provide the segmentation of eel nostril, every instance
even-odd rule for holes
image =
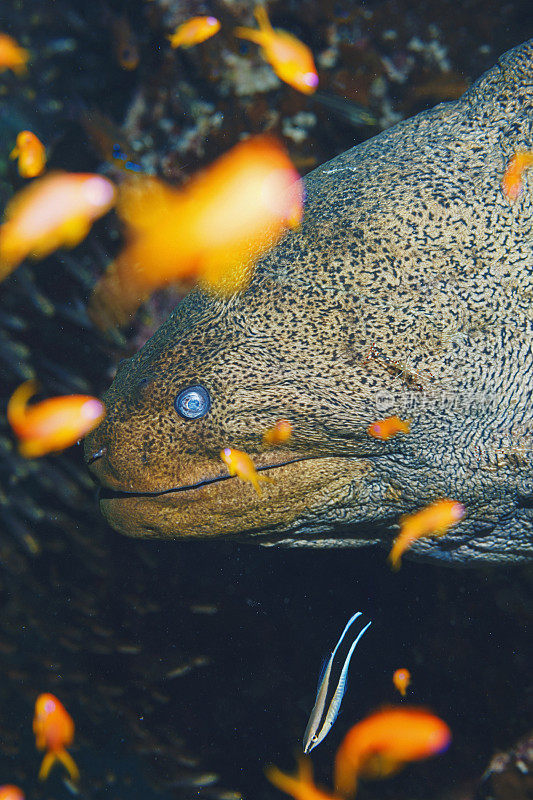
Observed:
[[[107,448],[106,447],[102,447],[97,451],[90,456],[87,460],[87,465],[89,465],[93,463],[104,456],[107,452]]]

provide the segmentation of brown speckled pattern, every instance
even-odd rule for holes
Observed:
[[[503,195],[499,182],[515,149],[533,147],[533,44],[532,40],[504,55],[459,101],[437,106],[350,150],[314,171],[307,180],[308,197],[304,224],[258,265],[250,290],[226,302],[191,294],[136,356],[123,365],[106,396],[108,419],[86,442],[88,455],[105,445],[109,451],[91,467],[103,484],[116,491],[154,493],[228,475],[217,454],[224,445],[246,450],[275,479],[258,498],[251,486],[233,478],[163,495],[104,499],[101,507],[112,525],[128,535],[193,536],[262,534],[264,542],[357,546],[371,542],[390,544],[398,517],[445,495],[465,503],[468,516],[445,537],[415,543],[414,553],[461,562],[529,560],[533,555],[532,381],[533,175],[525,176],[523,193],[513,206]],[[184,421],[176,414],[172,402],[182,387],[202,383],[211,395],[212,409],[202,420]],[[369,438],[365,430],[372,420],[392,414],[412,418],[412,433],[383,443]],[[266,450],[260,445],[262,432],[283,416],[294,422],[294,437],[285,450]]]

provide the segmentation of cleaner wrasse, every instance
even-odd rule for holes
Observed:
[[[338,651],[353,622],[360,616],[362,612],[357,612],[350,619],[346,625],[327,663],[319,684],[315,704],[311,713],[307,727],[304,734],[303,745],[304,753],[308,753],[318,745],[326,736],[336,720],[345,691],[347,674],[352,655],[360,639],[371,624],[370,622],[358,633],[351,645],[342,667],[337,685],[327,709],[326,704],[331,678],[333,664]]]

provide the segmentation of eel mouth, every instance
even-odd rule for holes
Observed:
[[[110,526],[128,536],[168,538],[230,536],[286,532],[305,519],[317,519],[330,500],[346,493],[346,485],[361,484],[369,466],[365,460],[339,457],[306,455],[291,457],[271,463],[255,465],[259,474],[272,473],[272,481],[261,483],[261,494],[257,493],[253,486],[237,477],[218,473],[168,488],[149,491],[112,489],[104,485],[99,492],[100,508]],[[206,474],[213,465],[206,463]]]
[[[184,492],[196,490],[217,483],[230,480],[235,477],[228,474],[223,474],[217,476],[206,478],[190,484],[182,485],[156,491],[130,491],[116,490],[105,487],[100,487],[98,491],[98,501],[102,501],[116,499],[129,499],[137,497],[154,498],[179,492]],[[285,460],[278,463],[261,466],[256,467],[256,471],[260,473],[290,464],[320,458],[317,456],[303,456]]]

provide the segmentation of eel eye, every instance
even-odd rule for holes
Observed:
[[[182,390],[177,396],[174,402],[175,408],[179,415],[186,419],[197,419],[202,417],[209,411],[211,403],[209,394],[203,386],[199,385],[195,385]]]

